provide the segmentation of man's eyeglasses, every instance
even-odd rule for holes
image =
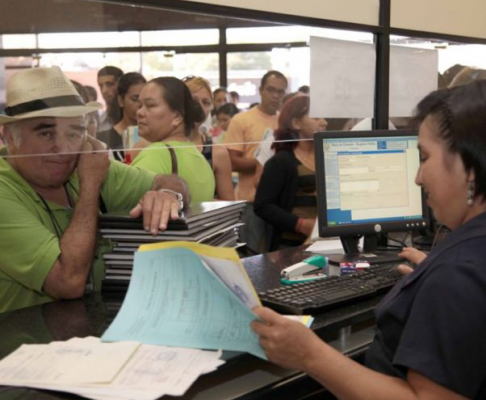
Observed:
[[[285,92],[285,89],[278,89],[272,86],[267,86],[263,89],[266,91],[270,94],[274,95],[276,94],[279,96],[284,96]]]

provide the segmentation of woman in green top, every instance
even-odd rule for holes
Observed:
[[[190,92],[184,83],[175,77],[162,77],[151,80],[142,90],[139,97],[142,106],[137,113],[137,118],[140,136],[151,143],[138,154],[132,165],[158,173],[167,174],[176,173],[187,182],[191,195],[192,203],[213,200],[215,188],[215,179],[210,165],[189,138],[195,123],[204,117],[198,104],[194,101]]]

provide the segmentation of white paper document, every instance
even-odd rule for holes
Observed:
[[[400,46],[390,46],[390,109],[389,113],[390,117],[408,117],[413,115],[413,111],[419,101],[431,92],[438,88],[438,51]]]
[[[375,48],[373,44],[330,39],[318,37],[310,37],[311,65],[310,81],[311,93],[310,117],[337,118],[364,118],[373,116],[375,89],[375,78],[376,56]]]
[[[5,382],[13,383],[17,382],[69,384],[110,382],[120,370],[120,366],[125,364],[140,345],[140,343],[132,342],[125,342],[111,343],[107,346],[99,341],[95,343],[91,342],[85,343],[80,341],[74,342],[53,342],[48,345],[23,345],[0,362],[0,383]]]
[[[337,239],[316,240],[313,244],[306,248],[306,251],[314,253],[322,254],[326,255],[327,254],[344,254],[344,252],[341,241],[338,237]]]
[[[225,361],[220,360],[221,352],[159,346],[128,342],[108,343],[101,343],[99,338],[87,338],[61,342],[54,342],[48,345],[24,345],[8,356],[0,361],[0,385],[21,386],[74,393],[86,397],[98,400],[154,400],[164,395],[182,396],[200,375],[213,371]],[[76,363],[68,365],[73,359],[75,353]],[[95,359],[98,365],[93,365]],[[104,359],[98,358],[103,354]]]
[[[310,252],[324,255],[339,254],[344,254],[344,251],[341,240],[340,238],[330,238],[324,239],[316,240],[313,244],[306,248],[306,251]],[[362,249],[364,243],[364,239],[365,238],[361,237],[357,246]]]

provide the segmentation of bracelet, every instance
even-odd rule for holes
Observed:
[[[168,189],[161,189],[158,191],[162,192],[169,193],[175,196],[175,197],[179,204],[179,211],[183,210],[184,206],[184,203],[182,194],[178,192]]]

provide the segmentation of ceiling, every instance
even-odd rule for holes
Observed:
[[[171,29],[200,29],[207,28],[230,27],[268,26],[268,23],[218,16],[203,15],[198,13],[174,11],[154,8],[80,0],[0,0],[0,34],[43,33],[68,32],[126,31],[141,31]]]

